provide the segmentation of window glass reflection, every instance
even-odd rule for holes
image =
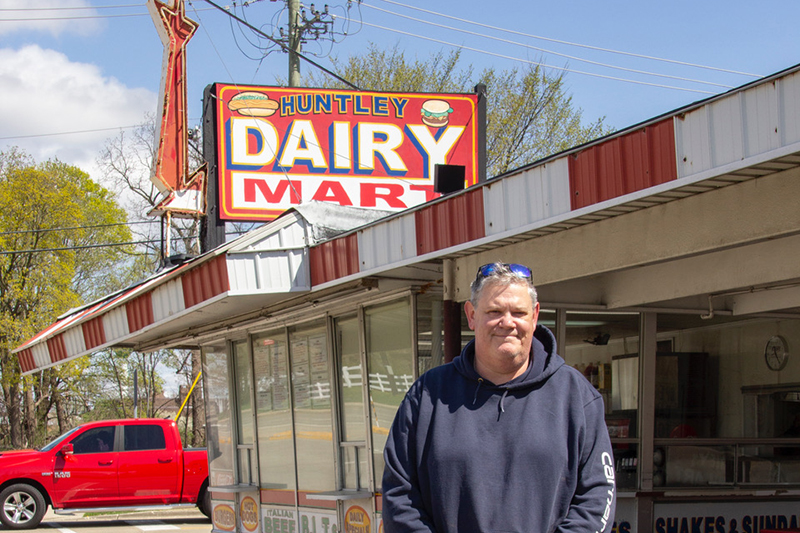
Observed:
[[[226,345],[221,344],[211,347],[203,347],[203,376],[204,382],[209,468],[209,483],[211,487],[232,485],[238,483],[233,469],[234,457],[230,392],[229,385],[229,375]]]
[[[295,459],[294,455],[292,418],[290,409],[287,343],[283,329],[272,332],[259,334],[253,337],[254,376],[259,450],[260,480],[261,487],[267,489],[295,489]]]
[[[294,428],[296,441],[298,489],[302,491],[328,491],[337,489],[332,433],[331,392],[327,330],[323,321],[311,325],[289,330],[289,344],[294,405]]]
[[[375,486],[380,487],[383,471],[383,452],[390,428],[398,407],[414,380],[414,367],[411,328],[411,311],[409,298],[400,301],[365,309],[366,346],[369,375],[370,405],[373,419],[372,428],[374,475]]]

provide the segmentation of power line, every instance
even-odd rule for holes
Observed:
[[[251,30],[281,47],[284,52],[290,52],[289,47],[280,41],[273,38],[257,28],[220,6],[209,0],[204,0],[205,2],[226,14],[241,24],[243,24]],[[299,52],[296,52],[297,56],[343,83],[355,90],[360,90],[357,86],[342,77]]]
[[[718,83],[659,73],[639,70],[595,61],[553,51],[519,42],[484,34],[440,24],[430,21],[390,11],[368,4],[364,4],[366,7],[402,18],[469,35],[493,40],[505,43],[519,46],[562,57],[607,68],[625,71],[644,75],[660,77],[695,83],[715,86],[727,89],[733,88],[732,86]]]
[[[162,242],[159,240],[145,240],[143,241],[135,241],[119,243],[95,244],[66,247],[19,250],[7,251],[0,251],[0,255],[7,255],[33,253],[63,251],[69,251],[85,249],[126,246],[144,244],[156,244]],[[189,238],[194,238],[197,236],[190,236]]]
[[[29,234],[33,234],[62,231],[69,231],[87,229],[103,228],[119,226],[123,226],[143,224],[152,224],[158,222],[157,220],[152,220],[150,221],[142,221],[118,223],[100,224],[96,225],[54,228],[29,230],[20,230],[16,231],[0,232],[0,236],[6,235]]]
[[[106,15],[62,16],[23,18],[0,18],[0,23],[5,22],[37,22],[41,21],[82,20],[135,17],[148,17],[152,16],[147,12],[142,13],[110,14]],[[0,12],[23,11],[45,11],[66,10],[91,9],[133,7],[146,7],[146,4],[132,4],[123,6],[93,6],[65,8],[16,8],[0,9]],[[210,11],[212,8],[201,8],[202,11]]]
[[[85,130],[81,130],[62,132],[40,134],[22,135],[16,136],[0,137],[0,141],[5,140],[9,140],[40,137],[53,136],[68,135],[88,133],[93,133],[105,131],[111,131],[136,128],[141,126],[141,124],[138,125],[124,126],[108,128],[104,128]]]
[[[713,95],[718,93],[696,89],[693,89],[653,83],[582,71],[549,65],[545,63],[519,58],[453,43],[391,28],[365,22],[362,22],[362,24],[387,31],[418,38],[457,48],[493,56],[561,71],[618,81],[655,87]]]
[[[432,11],[391,0],[380,0],[384,2],[414,10],[420,11],[454,20],[495,30],[541,40],[599,51],[658,61],[687,66],[752,77],[757,78],[763,77],[762,75],[743,72],[704,65],[657,57],[605,48],[540,36],[494,26]]]
[[[95,6],[49,7],[38,7],[16,8],[0,8],[0,12],[9,11],[20,11],[24,12],[31,11],[54,11],[77,10],[113,9],[117,9],[135,7],[146,7],[146,4],[138,4],[115,5],[111,6]]]
[[[135,13],[129,14],[117,14],[105,15],[83,16],[51,17],[23,18],[12,18],[8,19],[4,18],[0,19],[0,22],[33,22],[77,20],[99,19],[110,18],[120,18],[135,17],[150,16],[146,13],[143,14]]]

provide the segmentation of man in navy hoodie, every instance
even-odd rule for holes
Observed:
[[[452,363],[429,370],[410,388],[395,417],[384,452],[382,518],[385,532],[606,532],[612,529],[616,499],[612,450],[605,422],[603,399],[582,374],[566,364],[556,352],[555,336],[537,322],[539,307],[530,269],[522,265],[494,263],[482,266],[471,286],[471,299],[465,305],[465,313],[475,337]]]

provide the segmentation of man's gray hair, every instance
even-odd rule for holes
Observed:
[[[516,284],[525,285],[528,289],[532,304],[535,306],[538,300],[537,293],[531,278],[522,275],[512,270],[508,264],[497,262],[491,264],[490,272],[485,276],[478,274],[470,286],[471,290],[471,296],[470,300],[473,306],[477,307],[483,288],[487,285],[493,285],[508,286]]]

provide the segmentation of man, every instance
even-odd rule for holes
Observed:
[[[611,532],[615,502],[613,455],[605,422],[603,399],[581,373],[567,365],[556,352],[555,337],[546,327],[537,324],[539,307],[530,269],[522,265],[495,263],[482,266],[471,286],[471,299],[465,305],[467,320],[476,337],[452,363],[429,370],[409,390],[396,415],[384,452],[382,516],[386,533],[414,531],[459,532]]]

